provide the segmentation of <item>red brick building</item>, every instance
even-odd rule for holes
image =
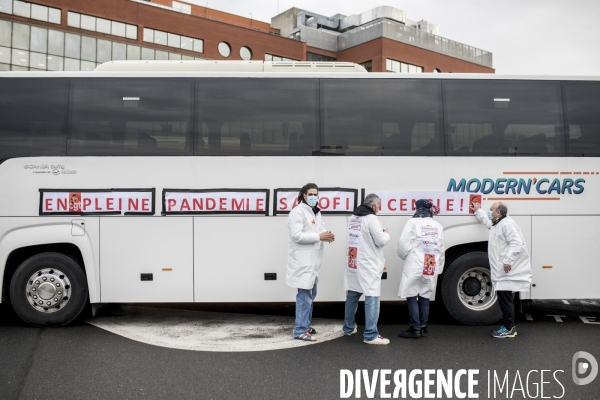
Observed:
[[[437,36],[437,27],[425,21],[413,22],[405,19],[403,11],[387,7],[379,7],[359,15],[326,17],[304,10],[293,8],[273,17],[271,24],[183,2],[171,0],[112,0],[92,1],[70,0],[38,0],[34,3],[12,0],[0,0],[0,70],[92,70],[100,63],[113,60],[168,60],[214,59],[219,60],[269,60],[348,61],[361,64],[371,71],[418,72],[470,72],[493,73],[491,53]]]

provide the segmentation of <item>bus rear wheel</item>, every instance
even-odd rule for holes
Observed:
[[[503,317],[497,301],[497,296],[492,295],[492,285],[488,257],[486,252],[472,252],[463,255],[454,260],[445,273],[442,282],[442,299],[447,310],[457,321],[469,325],[487,325],[497,322]]]
[[[88,289],[85,275],[79,264],[71,258],[63,254],[50,252],[35,255],[24,261],[17,269],[11,280],[10,289],[10,300],[17,315],[26,322],[35,326],[63,326],[74,320],[81,312],[85,305],[88,295]]]

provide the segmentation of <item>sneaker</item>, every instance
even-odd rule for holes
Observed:
[[[427,337],[428,333],[427,327],[423,327],[425,328],[421,328],[421,336],[423,337]]]
[[[389,339],[384,338],[380,335],[374,339],[370,341],[365,341],[363,342],[367,344],[380,345],[386,345],[390,343]]]
[[[345,333],[344,331],[344,335],[346,336],[350,336],[355,333],[357,333],[357,327],[356,324],[352,332],[350,333]]]
[[[421,335],[421,330],[417,330],[413,327],[411,325],[406,331],[402,332],[399,333],[399,337],[408,338],[418,339],[424,336]]]
[[[312,334],[310,335],[314,335],[318,333],[318,332],[315,328],[311,327],[309,327],[309,330],[308,328],[307,333]]]
[[[303,334],[298,337],[294,337],[294,339],[299,340],[312,342],[310,341],[316,341],[317,339],[313,337],[312,336],[312,335],[307,332]]]
[[[505,326],[501,326],[498,330],[493,332],[491,335],[496,338],[513,338],[517,336],[517,333],[516,328],[514,325],[509,331]]]

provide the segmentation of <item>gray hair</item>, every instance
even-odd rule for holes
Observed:
[[[500,202],[497,207],[497,211],[501,214],[502,217],[506,217],[508,210],[507,206],[504,203]]]
[[[363,204],[370,207],[375,204],[380,203],[381,200],[380,197],[375,194],[371,193],[364,198]]]

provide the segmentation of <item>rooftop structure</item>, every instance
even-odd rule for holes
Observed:
[[[441,37],[437,26],[427,21],[412,21],[406,18],[404,11],[385,6],[349,16],[339,14],[329,17],[298,8],[292,8],[272,18],[271,24],[181,1],[169,0],[114,0],[92,1],[70,0],[36,0],[32,3],[18,0],[0,0],[0,71],[5,70],[93,70],[103,62],[124,60],[220,60],[353,62],[359,64],[369,72],[446,72],[493,73],[492,53]]]

